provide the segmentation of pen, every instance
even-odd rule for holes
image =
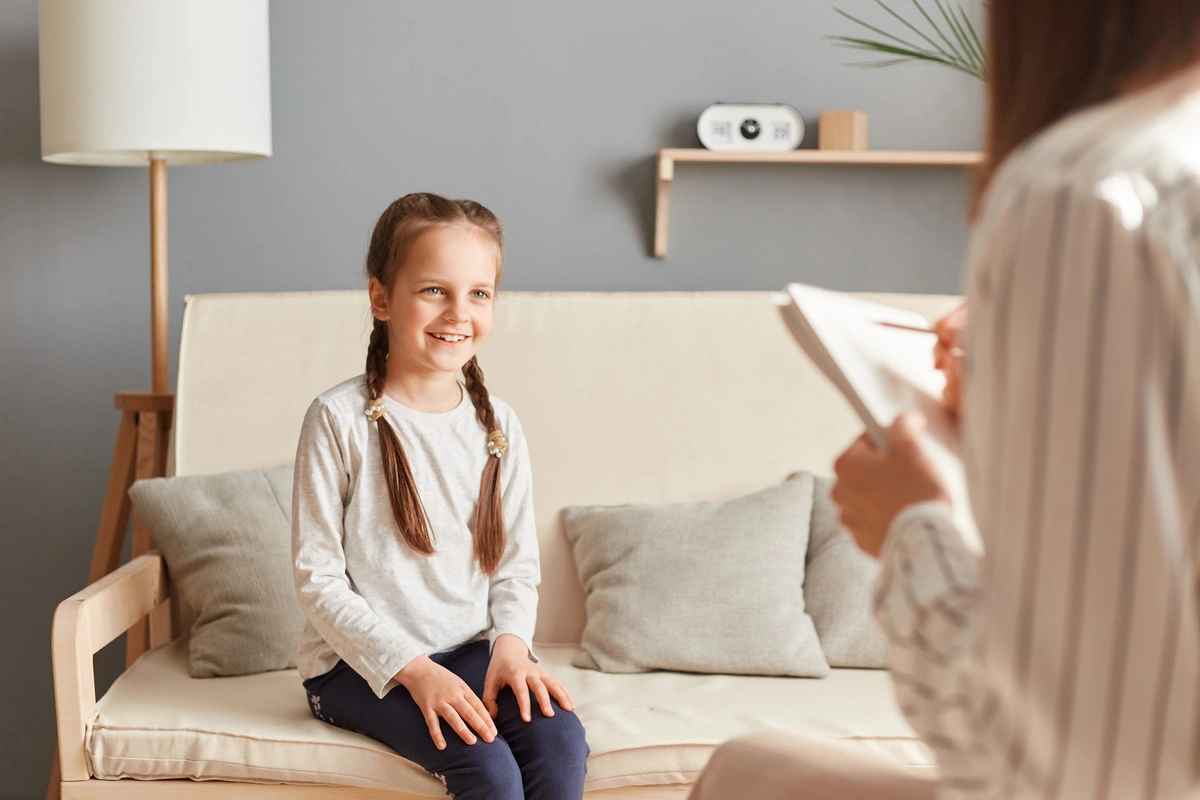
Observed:
[[[886,321],[877,321],[877,324],[884,326],[913,332],[933,334],[936,335],[937,332],[927,327],[919,327]]]
[[[937,335],[937,332],[929,328],[912,326],[888,321],[877,321],[878,325],[913,332]],[[949,354],[954,357],[962,357],[966,355],[966,351],[960,347],[955,347],[950,349]]]

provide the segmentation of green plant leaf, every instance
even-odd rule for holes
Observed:
[[[835,11],[839,14],[862,27],[907,47],[914,47],[910,43],[900,38],[881,29],[871,25],[855,17],[840,9],[835,8]],[[836,39],[841,37],[831,37]]]
[[[964,32],[959,29],[954,18],[948,11],[942,0],[933,0],[936,6],[943,19],[946,23],[955,39],[962,53],[964,60],[970,61],[971,60],[968,54],[969,48],[966,42]],[[940,26],[937,30],[941,31]]]
[[[876,4],[911,30],[916,33],[937,51],[942,53],[946,56],[951,57],[958,54],[950,52],[943,48],[918,28],[889,7],[881,0],[875,0]],[[935,32],[945,41],[947,41],[935,24],[933,25]],[[913,0],[914,4],[924,13],[917,0]]]
[[[875,68],[913,62],[936,63],[986,81],[987,65],[983,44],[961,2],[955,0],[933,0],[941,23],[917,0],[910,0],[932,33],[926,32],[894,10],[883,0],[873,0],[885,12],[918,37],[919,41],[915,43],[865,21],[839,8],[834,9],[838,14],[863,29],[882,38],[878,39],[850,36],[825,36],[838,47],[876,53],[886,57],[877,61],[857,62],[851,66]],[[984,0],[984,8],[988,7],[992,0]]]
[[[970,75],[978,76],[974,70],[954,60],[932,51],[900,47],[884,43],[847,37],[830,37],[840,46],[850,49],[896,56],[896,58],[866,62],[851,62],[850,66],[878,67],[918,61],[941,64]]]
[[[913,4],[939,37],[953,53],[955,57],[961,61],[966,61],[966,57],[956,48],[949,38],[920,3],[918,0],[912,0]],[[880,0],[875,1],[880,3]]]
[[[959,13],[963,17],[963,21],[972,38],[975,45],[975,51],[977,55],[982,74],[986,76],[987,68],[986,49],[979,36],[974,26],[966,15],[966,13],[961,4],[959,6]],[[985,9],[989,7],[990,3],[984,2]]]
[[[957,36],[974,67],[982,72],[984,65],[984,58],[981,50],[976,49],[974,40],[977,39],[973,26],[967,18],[961,3],[957,4],[958,16],[954,14],[954,9],[950,4],[950,0],[946,0],[946,9],[944,13],[957,32]],[[936,0],[940,6],[942,0]]]

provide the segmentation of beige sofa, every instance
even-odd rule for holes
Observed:
[[[582,591],[558,518],[564,505],[658,503],[732,498],[776,483],[798,468],[828,474],[832,458],[860,429],[850,412],[793,344],[776,315],[769,293],[510,294],[499,297],[495,330],[480,359],[492,391],[512,404],[521,416],[532,454],[543,573],[536,639],[544,662],[572,691],[591,746],[587,797],[683,798],[718,742],[759,728],[774,727],[849,740],[916,768],[930,768],[932,757],[901,718],[884,671],[836,669],[824,680],[666,673],[610,675],[570,667],[585,620]],[[233,678],[193,679],[188,676],[185,637],[145,654],[97,701],[94,696],[91,655],[166,598],[169,586],[161,560],[151,553],[61,604],[54,623],[55,679],[64,797],[253,797],[404,798],[442,796],[441,784],[381,744],[312,719],[294,670]],[[291,460],[304,410],[318,392],[361,371],[369,318],[364,292],[194,296],[187,299],[180,353],[172,464],[176,474],[197,474],[276,465]],[[949,308],[955,298],[905,295],[874,296],[933,317]]]

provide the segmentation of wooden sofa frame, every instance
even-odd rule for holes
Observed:
[[[139,556],[61,603],[53,616],[52,655],[61,775],[61,795],[64,800],[127,798],[131,800],[189,800],[193,798],[232,800],[259,800],[263,798],[288,798],[299,800],[428,800],[427,796],[404,792],[334,785],[237,783],[225,781],[94,779],[89,773],[85,751],[86,725],[96,711],[94,654],[122,634],[147,620],[162,619],[170,603],[170,586],[163,557],[154,551]],[[586,792],[587,800],[614,800],[621,797],[643,800],[683,800],[691,787],[676,785],[653,787],[630,787]]]

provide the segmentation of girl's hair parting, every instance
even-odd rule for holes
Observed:
[[[497,217],[481,204],[468,200],[453,200],[429,193],[412,193],[395,200],[381,215],[373,231],[366,258],[366,272],[390,290],[410,248],[420,235],[433,228],[459,225],[466,226],[494,243],[497,251],[497,284],[502,266],[502,231]],[[365,381],[369,400],[368,414],[377,426],[386,483],[395,520],[405,542],[417,552],[428,556],[435,552],[432,534],[403,446],[393,426],[376,409],[382,406],[389,348],[388,323],[375,318],[367,352]],[[494,575],[505,547],[506,538],[501,503],[500,466],[507,444],[498,430],[495,413],[477,359],[473,357],[462,369],[467,392],[474,406],[479,423],[489,435],[489,456],[483,471],[474,521],[474,549],[481,572],[489,576]]]

